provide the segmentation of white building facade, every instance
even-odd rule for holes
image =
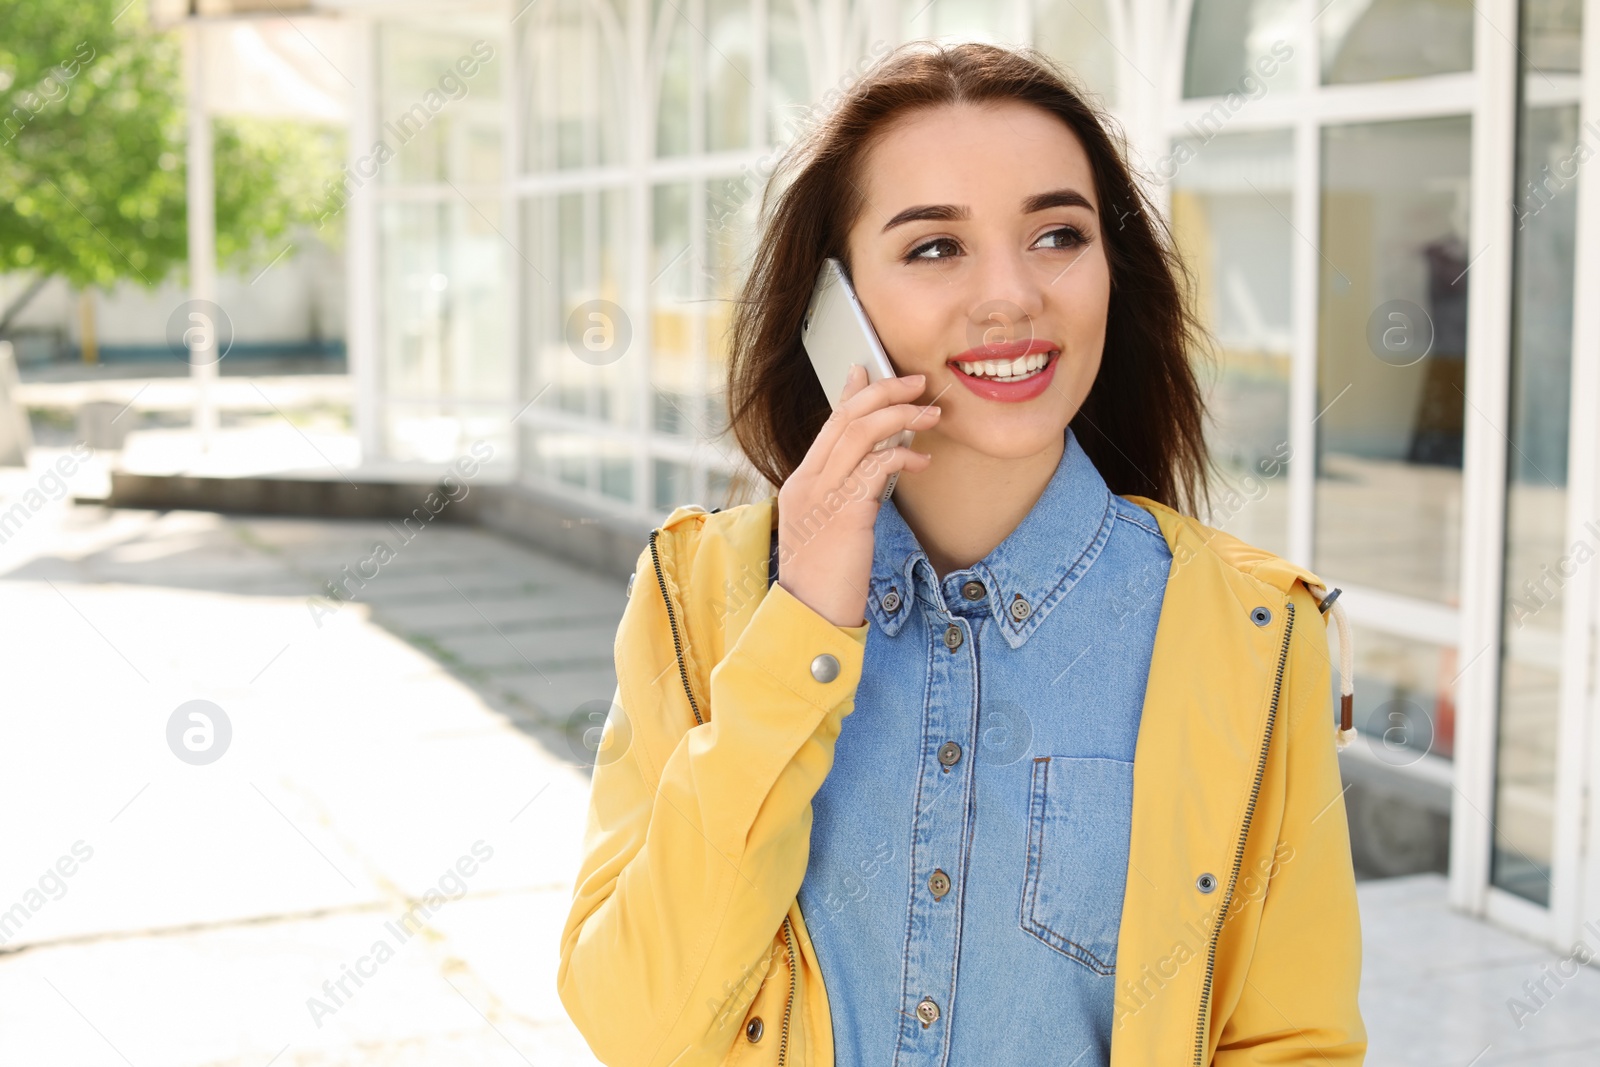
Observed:
[[[1341,589],[1355,629],[1359,742],[1343,754],[1358,861],[1368,875],[1447,869],[1455,905],[1563,946],[1600,910],[1600,716],[1596,700],[1596,620],[1600,605],[1600,169],[1600,0],[861,0],[513,0],[483,5],[337,5],[354,32],[351,172],[331,203],[349,215],[350,346],[364,456],[436,464],[487,438],[519,483],[571,503],[573,513],[653,523],[678,503],[724,504],[750,477],[723,426],[724,335],[741,265],[751,246],[762,182],[782,145],[877,56],[905,39],[950,36],[1036,46],[1062,63],[1118,120],[1197,277],[1199,305],[1216,339],[1213,444],[1232,488],[1216,495],[1212,522],[1311,567]]]

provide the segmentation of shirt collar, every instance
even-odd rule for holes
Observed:
[[[980,562],[937,579],[926,555],[891,498],[882,505],[876,520],[873,564],[867,607],[874,622],[893,638],[911,616],[914,599],[942,613],[971,614],[974,607],[993,616],[998,629],[1012,648],[1020,647],[1090,567],[1109,538],[1116,514],[1111,492],[1069,427],[1062,456],[1044,491],[1020,524]],[[984,593],[978,602],[966,600],[961,590],[972,580],[982,582]]]

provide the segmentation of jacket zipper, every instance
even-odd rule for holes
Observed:
[[[780,1042],[777,1063],[778,1067],[784,1067],[786,1059],[791,1017],[796,990],[796,972],[795,953],[790,918],[786,915],[783,922],[783,933],[786,946],[788,950],[787,959],[790,979],[789,990],[784,1009],[780,1031]]]
[[[649,538],[649,545],[654,568],[668,616],[680,679],[694,715],[697,725],[703,725],[704,721],[690,686],[684,660],[681,641],[674,612],[667,589],[659,557],[656,541],[660,530],[651,530]]]
[[[1203,1061],[1209,1004],[1213,986],[1217,945],[1242,865],[1246,842],[1262,783],[1268,751],[1281,699],[1284,674],[1294,622],[1294,604],[1288,601],[1283,640],[1279,655],[1265,730],[1243,822],[1224,897],[1208,942],[1207,959],[1194,1044],[1194,1067],[1204,1067]]]
[[[689,683],[682,648],[682,644],[660,561],[656,541],[659,532],[658,528],[650,533],[649,544],[653,565],[669,620],[680,679],[697,723],[703,725],[704,721]],[[790,982],[780,1029],[780,1039],[777,1063],[778,1067],[785,1067],[791,1018],[796,992],[796,974],[795,949],[790,918],[786,915],[783,921],[782,930],[787,952],[787,961]]]

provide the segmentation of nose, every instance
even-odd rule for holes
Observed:
[[[1043,313],[1044,295],[1041,281],[1029,267],[1020,251],[1014,249],[998,250],[992,249],[980,254],[969,316],[969,331],[972,346],[976,347],[1031,337],[1035,322]]]

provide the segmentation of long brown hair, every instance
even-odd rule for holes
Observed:
[[[944,105],[1021,101],[1059,117],[1076,135],[1088,156],[1099,197],[1099,221],[1111,275],[1105,346],[1096,380],[1070,427],[1113,493],[1143,495],[1180,510],[1199,507],[1205,501],[1208,459],[1204,437],[1204,404],[1189,352],[1203,349],[1205,338],[1187,298],[1189,278],[1165,225],[1129,173],[1123,139],[1108,132],[1108,121],[1049,59],[1035,52],[974,43],[941,46],[921,41],[894,50],[864,76],[781,160],[763,202],[764,230],[732,317],[729,336],[728,397],[730,428],[751,465],[774,486],[781,485],[800,463],[831,409],[800,344],[800,325],[824,258],[846,258],[847,235],[863,205],[858,176],[865,155],[890,122],[912,111]]]

